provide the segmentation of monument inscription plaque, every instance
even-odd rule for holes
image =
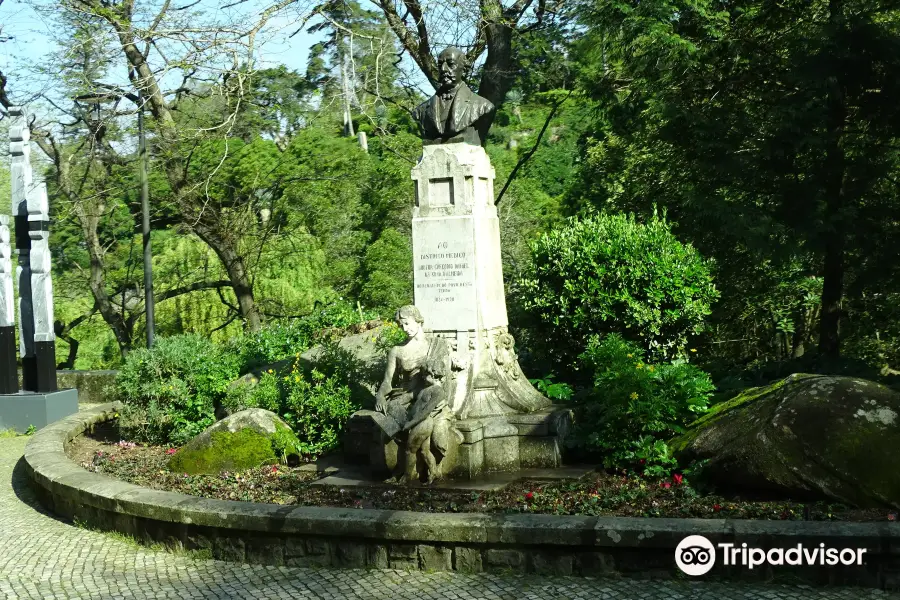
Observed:
[[[418,223],[417,234],[421,242],[417,244],[414,259],[415,281],[415,304],[425,316],[427,327],[432,328],[437,324],[441,330],[468,330],[476,320],[474,246],[471,227],[465,218],[452,217]],[[441,315],[439,324],[430,319],[428,315]]]

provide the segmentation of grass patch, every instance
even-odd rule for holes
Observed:
[[[32,424],[22,433],[18,432],[15,428],[11,428],[0,430],[0,439],[8,438],[12,438],[22,436],[28,436],[33,435],[36,431],[36,427]]]

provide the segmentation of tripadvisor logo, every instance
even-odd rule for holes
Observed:
[[[728,566],[741,566],[751,569],[762,565],[781,566],[785,565],[798,566],[858,566],[864,564],[863,556],[868,549],[862,548],[840,548],[827,547],[824,543],[811,547],[805,547],[801,544],[788,548],[772,548],[767,550],[748,546],[747,542],[739,545],[732,543],[720,543],[715,546],[704,536],[693,535],[682,539],[675,550],[675,561],[680,570],[689,576],[699,576],[708,573],[716,563],[717,547],[720,552],[721,564]]]
[[[677,545],[675,552],[675,560],[678,567],[686,574],[692,576],[704,575],[711,570],[715,563],[716,553],[714,546],[705,536],[693,535],[685,538]]]

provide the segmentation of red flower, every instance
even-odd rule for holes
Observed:
[[[166,450],[166,454],[168,455],[172,455],[176,453],[177,450],[174,448],[170,448]]]
[[[530,500],[533,499],[534,494],[532,494],[534,493],[530,491],[525,494],[525,498],[526,500]]]
[[[278,472],[278,470],[277,466],[272,466],[271,470],[271,474],[272,472],[274,474]]]
[[[671,484],[668,482],[663,482],[662,484],[661,482],[661,487],[667,489],[671,488]]]
[[[888,518],[889,521],[896,521],[897,519],[897,513],[892,513],[894,512],[890,513],[889,513],[887,518]]]
[[[639,464],[641,465],[645,465],[646,463],[646,459],[643,459],[643,458],[639,460]]]
[[[673,474],[672,478],[675,484],[680,486],[683,482],[683,475],[679,474]]]
[[[718,512],[720,511],[722,507],[718,504],[714,504],[713,507],[714,512]]]

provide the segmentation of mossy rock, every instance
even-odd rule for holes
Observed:
[[[288,456],[295,454],[300,442],[284,421],[272,412],[261,409],[248,409],[234,414],[216,423],[200,434],[179,450],[167,464],[171,471],[192,474],[214,474],[226,471],[240,471],[287,460]]]
[[[900,509],[900,470],[892,467],[894,453],[900,446],[900,393],[870,381],[855,378],[797,374],[767,386],[747,390],[733,399],[715,406],[708,414],[691,425],[685,433],[669,442],[677,458],[684,464],[703,460],[698,478],[722,491],[748,495],[834,501],[862,507],[888,506]]]

